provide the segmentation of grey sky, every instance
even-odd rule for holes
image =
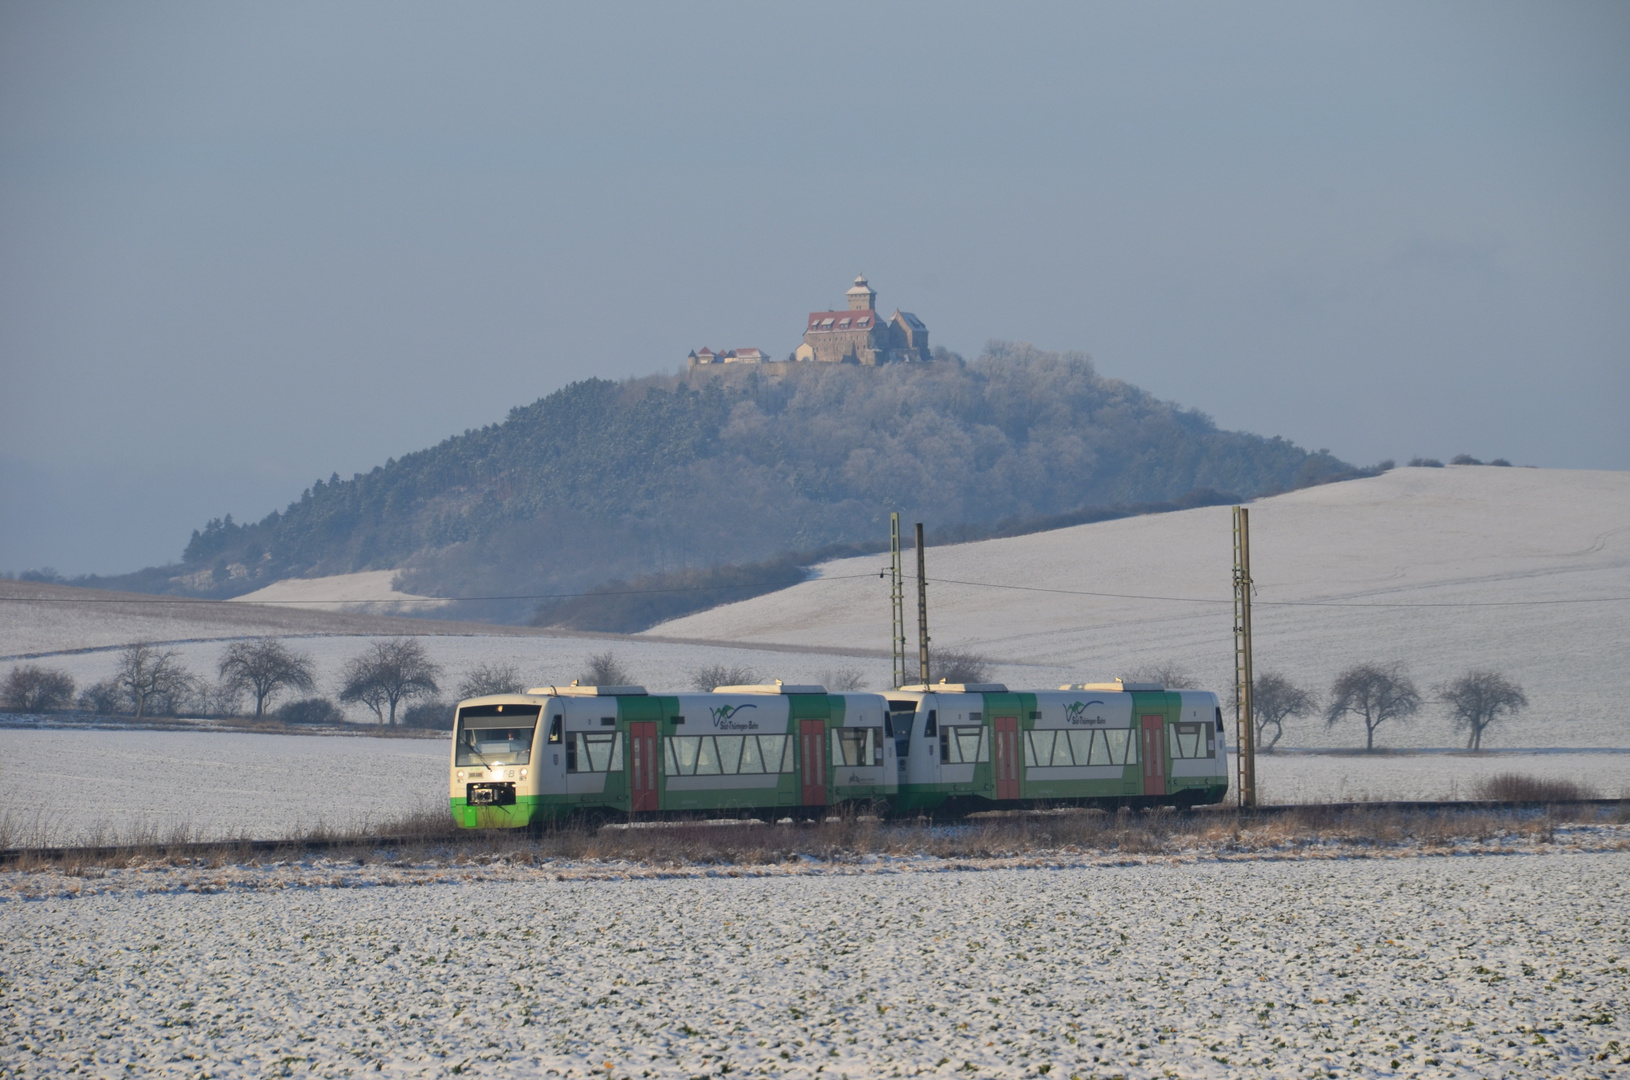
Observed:
[[[1624,4],[434,5],[3,4],[0,21],[0,568],[116,572],[177,558],[190,530],[212,515],[258,518],[334,471],[346,476],[504,414],[574,379],[673,370],[690,348],[755,345],[782,357],[797,344],[807,310],[837,305],[850,278],[865,270],[886,309],[915,310],[938,343],[972,356],[992,337],[1091,352],[1101,370],[1210,413],[1223,426],[1285,436],[1358,462],[1462,452],[1557,467],[1630,469],[1630,6]]]

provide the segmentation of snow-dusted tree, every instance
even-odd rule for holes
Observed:
[[[281,688],[310,692],[315,688],[314,665],[311,656],[291,651],[277,638],[235,642],[228,647],[218,666],[218,672],[225,688],[250,693],[255,699],[255,719],[261,719],[269,702]]]
[[[1282,675],[1274,672],[1265,672],[1255,676],[1252,693],[1252,707],[1255,722],[1256,750],[1269,753],[1283,736],[1283,721],[1289,717],[1309,714],[1317,709],[1316,697],[1310,692],[1295,685]],[[1273,733],[1271,741],[1265,738],[1271,727]]]
[[[865,685],[865,675],[860,669],[852,667],[843,667],[834,669],[828,669],[819,675],[819,682],[829,691],[835,693],[857,691]]]
[[[47,712],[65,708],[72,704],[75,690],[74,680],[67,672],[35,665],[13,667],[0,691],[0,700],[7,709],[24,712]]]
[[[196,677],[181,664],[179,652],[172,650],[159,650],[149,643],[132,644],[122,651],[114,681],[133,707],[134,715],[139,719],[152,708],[174,709],[195,690]]]
[[[1364,664],[1348,668],[1339,675],[1332,687],[1330,701],[1325,712],[1326,726],[1333,726],[1345,716],[1350,714],[1358,717],[1366,726],[1366,750],[1372,750],[1375,729],[1388,720],[1404,721],[1418,712],[1421,702],[1419,694],[1400,661],[1388,665]]]
[[[613,653],[609,651],[605,653],[590,656],[583,674],[579,676],[578,683],[587,686],[610,686],[629,685],[633,683],[633,676]]]
[[[1436,688],[1436,693],[1449,705],[1456,730],[1468,730],[1468,749],[1480,750],[1484,731],[1503,715],[1510,716],[1529,704],[1522,689],[1499,673],[1489,670],[1471,670],[1448,684]]]
[[[931,677],[936,680],[952,683],[978,683],[990,681],[991,660],[981,654],[963,650],[941,650],[931,654]]]
[[[1127,681],[1156,683],[1169,690],[1195,687],[1197,682],[1183,665],[1173,661],[1165,661],[1157,663],[1144,665],[1130,672]]]
[[[456,694],[459,700],[495,694],[521,693],[525,688],[516,665],[495,663],[479,665],[468,672],[457,688]]]
[[[348,662],[344,670],[340,700],[346,702],[359,702],[367,706],[381,722],[395,725],[397,709],[404,702],[435,694],[438,689],[436,679],[441,673],[440,666],[431,661],[423,645],[414,638],[396,638],[386,641],[376,642],[364,653]]]

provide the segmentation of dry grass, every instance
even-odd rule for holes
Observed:
[[[1475,787],[1476,797],[1483,800],[1509,802],[1565,802],[1599,797],[1595,789],[1574,780],[1540,778],[1525,774],[1510,772],[1488,777]]]
[[[122,837],[119,845],[94,841],[59,853],[23,843],[31,831],[10,829],[0,816],[0,839],[17,852],[10,861],[10,869],[49,869],[84,875],[107,869],[164,863],[214,866],[321,858],[359,863],[509,864],[534,866],[556,861],[662,867],[748,867],[811,861],[833,865],[881,859],[986,860],[1054,855],[1107,857],[1361,854],[1554,840],[1559,826],[1630,823],[1630,808],[1620,807],[1553,807],[1542,809],[1305,807],[1289,812],[1256,814],[1223,807],[1192,812],[1073,809],[985,814],[957,822],[891,821],[851,814],[812,823],[680,820],[602,829],[569,822],[536,831],[456,829],[445,809],[427,809],[405,817],[345,831],[319,826],[277,843],[241,839],[200,844],[187,828]]]

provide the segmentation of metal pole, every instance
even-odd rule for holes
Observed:
[[[926,686],[930,683],[929,641],[927,615],[926,578],[923,523],[915,523],[915,529],[918,593],[919,649],[919,670],[921,682]]]
[[[1234,532],[1234,589],[1236,668],[1236,755],[1238,799],[1240,807],[1254,807],[1257,803],[1255,764],[1252,649],[1251,634],[1251,594],[1253,585],[1250,569],[1248,523],[1248,510],[1237,506],[1233,510]]]
[[[903,569],[899,515],[897,511],[891,514],[891,594],[893,625],[892,630],[893,656],[893,686],[903,686],[907,683],[906,660],[906,642],[903,609]]]

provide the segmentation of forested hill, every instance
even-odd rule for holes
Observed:
[[[169,588],[232,596],[282,578],[389,568],[402,570],[401,587],[424,594],[462,596],[563,591],[626,576],[761,560],[780,552],[886,539],[890,510],[938,528],[1065,513],[1082,507],[1172,500],[1200,488],[1248,496],[1308,483],[1347,467],[1326,454],[1311,454],[1282,439],[1219,430],[1207,416],[1161,401],[1126,383],[1100,377],[1084,355],[1045,353],[1023,345],[993,345],[977,360],[878,368],[784,364],[616,382],[594,379],[573,384],[491,424],[353,477],[316,483],[284,511],[252,524],[212,521],[187,544],[182,565],[164,573]]]

